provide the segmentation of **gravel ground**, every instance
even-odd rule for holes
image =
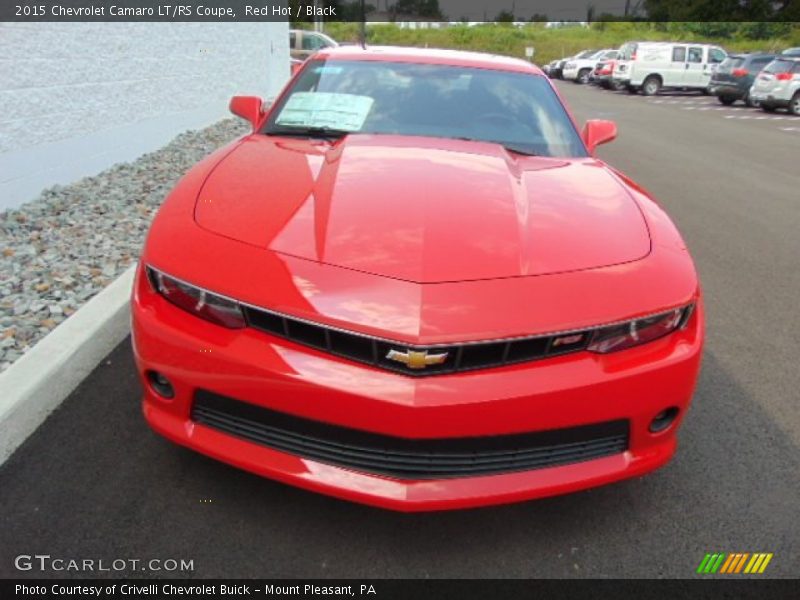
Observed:
[[[215,149],[246,132],[246,125],[237,119],[226,119],[205,129],[183,133],[166,146],[131,163],[119,164],[99,174],[66,186],[55,186],[46,190],[36,199],[18,208],[0,213],[0,371],[4,370],[56,326],[117,277],[137,258],[152,217],[165,196],[178,180],[192,165]]]

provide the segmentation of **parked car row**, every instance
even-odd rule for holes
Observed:
[[[760,107],[769,113],[781,107],[800,117],[800,48],[790,48],[779,54],[759,52],[729,54],[721,47],[711,44],[656,42],[627,42],[617,50],[587,50],[575,56],[553,61],[544,67],[545,73],[552,78],[570,80],[580,84],[591,83],[607,88],[652,96],[665,89],[694,90],[716,96],[723,105],[731,105],[739,100],[751,107]]]

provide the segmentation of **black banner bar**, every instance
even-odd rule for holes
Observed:
[[[499,3],[494,0],[365,0],[362,7],[362,0],[1,0],[0,5],[0,21],[17,22],[66,22],[73,21],[124,22],[128,21],[201,22],[315,21],[361,21],[363,16],[371,22],[430,22],[434,23],[502,21],[511,22],[677,21],[688,22],[800,22],[800,0],[737,0],[733,2],[698,0],[544,0],[521,0]]]
[[[20,599],[27,598],[62,600],[68,598],[135,599],[163,599],[177,598],[208,599],[320,598],[342,600],[354,598],[384,600],[419,599],[456,600],[516,598],[525,599],[605,599],[622,600],[730,598],[740,600],[754,599],[763,600],[796,598],[797,580],[772,580],[755,577],[716,578],[710,579],[672,580],[370,580],[268,580],[116,580],[110,579],[4,580],[0,585],[0,597]]]

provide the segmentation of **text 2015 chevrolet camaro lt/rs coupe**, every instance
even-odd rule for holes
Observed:
[[[676,449],[676,431],[689,405],[698,373],[703,339],[703,311],[697,274],[682,238],[663,210],[637,185],[593,156],[596,146],[616,136],[614,123],[589,120],[581,135],[551,84],[535,66],[510,58],[449,51],[345,47],[323,51],[308,60],[269,109],[256,97],[234,97],[230,109],[253,124],[253,132],[214,153],[189,171],[167,198],[154,221],[142,255],[133,295],[133,345],[144,388],[143,413],[153,429],[175,442],[253,473],[341,498],[404,511],[448,509],[510,502],[565,493],[641,475],[666,464]]]

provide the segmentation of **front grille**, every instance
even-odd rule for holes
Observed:
[[[621,453],[628,448],[629,424],[625,419],[571,428],[518,434],[478,437],[434,439],[410,439],[372,433],[293,416],[201,390],[196,393],[191,415],[193,421],[237,437],[290,454],[324,463],[406,480],[435,479],[477,476],[531,470],[585,461]]]
[[[587,330],[543,336],[516,338],[504,340],[450,345],[437,345],[420,347],[366,336],[320,325],[251,306],[242,306],[248,323],[252,327],[282,338],[352,360],[412,376],[427,376],[494,367],[535,360],[583,350],[589,345],[594,330]],[[404,355],[410,351],[424,353],[429,355],[446,353],[446,357],[443,362],[418,368],[388,358],[391,350]]]

